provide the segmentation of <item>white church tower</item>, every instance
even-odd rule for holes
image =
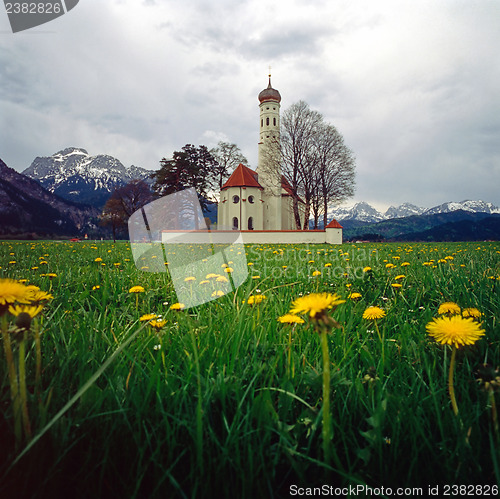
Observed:
[[[263,230],[282,230],[282,180],[281,171],[276,153],[279,149],[278,145],[280,140],[280,108],[281,96],[279,92],[271,86],[271,77],[269,73],[269,82],[268,87],[260,92],[258,97],[260,104],[260,138],[258,146],[258,166],[256,170],[259,184],[264,188],[262,195],[264,212],[263,217]]]
[[[244,165],[240,164],[221,188],[220,199],[218,206],[218,227],[236,230],[262,230],[269,231],[296,230],[296,225],[293,210],[293,201],[294,197],[298,198],[300,217],[304,218],[304,203],[293,191],[290,185],[282,175],[278,156],[280,136],[280,108],[281,96],[279,92],[271,86],[271,75],[269,75],[269,86],[258,94],[260,112],[259,121],[258,166],[255,171]]]

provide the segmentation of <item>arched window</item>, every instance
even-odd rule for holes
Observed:
[[[273,118],[273,123],[275,127],[276,125],[276,118]]]
[[[238,219],[237,217],[233,217],[232,222],[232,228],[233,230],[237,230],[238,228]]]
[[[261,119],[261,127],[263,127],[263,119]]]
[[[248,202],[252,204],[254,203],[255,199],[253,195],[250,195],[248,198]]]
[[[248,220],[248,230],[252,230],[254,229],[253,224],[253,217],[249,217]]]
[[[238,195],[234,195],[232,199],[233,203],[236,204],[238,203],[240,198],[239,197]]]
[[[266,119],[266,125],[269,126],[269,121],[270,121],[268,116]]]

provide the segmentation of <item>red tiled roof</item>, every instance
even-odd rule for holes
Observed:
[[[232,174],[222,187],[222,191],[223,190],[230,187],[255,187],[263,189],[257,180],[257,173],[244,165],[240,163]]]
[[[221,190],[231,187],[256,187],[263,189],[257,179],[258,175],[255,171],[240,163],[232,174],[222,187]],[[283,175],[281,178],[281,187],[286,192],[285,196],[288,195],[293,197],[293,190],[289,183]],[[297,197],[300,202],[305,203],[298,195]]]
[[[343,228],[335,219],[331,219],[333,220],[325,227],[328,228]]]

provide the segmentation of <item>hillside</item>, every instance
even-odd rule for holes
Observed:
[[[20,236],[32,237],[39,236],[52,237],[77,235],[83,232],[96,229],[95,220],[99,213],[98,209],[65,200],[53,194],[33,180],[9,167],[0,159],[0,236]]]
[[[345,220],[341,222],[344,227],[344,240],[365,239],[367,235],[378,235],[387,240],[411,240],[415,241],[428,240],[436,241],[463,240],[500,239],[500,231],[495,231],[495,220],[500,220],[500,214],[476,213],[461,210],[457,211],[427,215],[418,215],[402,218],[386,220],[376,223],[365,224],[361,222]],[[490,227],[486,233],[480,232],[476,234],[470,233],[473,227],[480,228]],[[477,224],[485,219],[494,220],[482,225]]]

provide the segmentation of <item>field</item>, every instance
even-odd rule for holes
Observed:
[[[435,487],[463,485],[480,495],[497,495],[500,478],[500,437],[498,426],[500,343],[500,243],[472,243],[246,246],[246,256],[250,277],[235,291],[194,308],[176,309],[177,298],[168,273],[147,273],[137,269],[128,242],[13,242],[0,241],[0,279],[13,278],[52,294],[24,337],[10,329],[16,317],[7,312],[1,318],[4,334],[0,356],[1,418],[0,497],[146,498],[169,497],[288,497],[293,492],[313,493],[313,486],[385,488],[384,496],[396,495],[396,488]],[[446,301],[478,310],[483,337],[456,350],[433,339],[425,328]],[[277,320],[290,311],[293,301],[309,293],[336,293],[344,302],[326,312],[328,327],[302,313],[303,323],[282,323]],[[5,335],[11,335],[16,372],[24,371],[30,431],[12,402]],[[383,318],[362,318],[368,306],[377,306],[385,312]],[[452,401],[449,383],[451,358],[453,383],[457,412]],[[141,317],[147,314],[159,314],[155,327]],[[327,432],[323,407],[329,404],[330,428]],[[329,381],[325,377],[325,341]],[[144,292],[129,292],[138,285]]]

